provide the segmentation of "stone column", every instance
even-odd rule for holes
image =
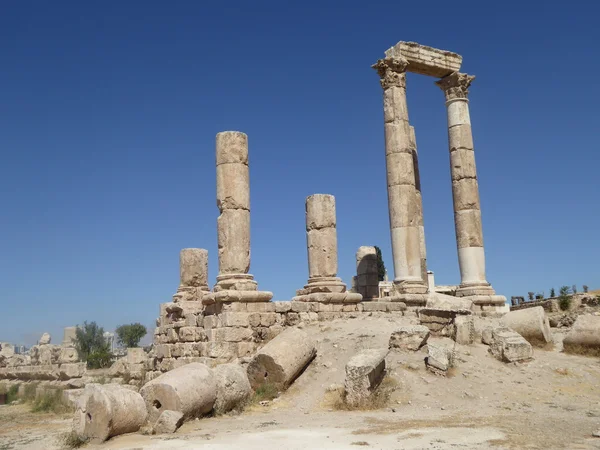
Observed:
[[[187,248],[180,251],[180,284],[176,293],[173,297],[173,302],[186,301],[201,301],[204,295],[209,292],[208,281],[208,252],[206,249],[194,248]]]
[[[326,194],[314,194],[306,198],[306,227],[309,275],[308,284],[298,291],[294,301],[349,302],[356,302],[362,299],[361,295],[354,293],[346,292],[346,286],[337,275],[338,264],[335,196]]]
[[[219,274],[212,293],[205,298],[205,303],[210,303],[216,301],[269,301],[272,297],[272,293],[257,291],[257,284],[252,275],[248,273],[250,266],[250,200],[249,185],[248,140],[247,135],[241,132],[233,131],[217,133],[216,140],[217,198],[217,203],[220,213],[217,222],[218,240]]]
[[[356,254],[357,280],[357,292],[363,296],[363,300],[371,300],[379,296],[379,285],[378,274],[377,255],[375,247],[369,246],[360,246]]]
[[[417,203],[417,219],[419,235],[421,278],[429,288],[428,278],[427,263],[424,225],[423,212],[423,207],[419,167],[415,131],[414,127],[410,125],[411,139],[414,150],[413,153],[413,162],[415,177],[415,183]]]
[[[384,93],[384,107],[385,137],[388,198],[394,271],[394,284],[398,294],[423,294],[427,292],[427,286],[422,278],[421,267],[421,248],[420,244],[418,210],[413,156],[414,146],[408,119],[406,96],[406,68],[409,62],[398,57],[379,60],[373,67],[377,70]]]
[[[452,186],[456,234],[461,282],[455,295],[460,296],[495,295],[494,291],[490,284],[486,281],[484,249],[480,205],[479,193],[468,102],[468,88],[475,77],[463,73],[455,72],[435,82],[445,93],[447,113]]]

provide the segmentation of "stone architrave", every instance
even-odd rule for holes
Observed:
[[[361,294],[364,300],[371,300],[379,296],[379,283],[377,257],[376,247],[370,246],[361,246],[356,253],[356,268],[357,272],[356,279],[356,291]]]
[[[250,268],[250,203],[248,149],[248,138],[245,133],[234,131],[225,131],[216,135],[217,204],[220,214],[217,221],[218,237],[219,274],[212,293],[205,295],[203,299],[204,304],[235,301],[250,302],[269,302],[273,296],[272,292],[258,290],[257,283],[252,275],[248,273]]]
[[[416,300],[421,304],[426,301],[427,286],[423,278],[421,267],[420,227],[422,223],[419,216],[414,160],[415,144],[409,125],[406,95],[406,69],[409,63],[405,58],[399,57],[380,59],[373,67],[378,72],[383,90],[384,104],[385,141],[389,212],[394,270],[394,285],[397,293],[391,300],[408,301],[409,294],[417,294],[417,298],[411,298],[410,302]]]
[[[332,303],[344,303],[361,302],[362,296],[357,293],[347,292],[346,286],[337,275],[338,264],[335,196],[326,194],[314,194],[306,198],[306,224],[309,276],[308,281],[304,288],[297,291],[297,295],[292,301],[312,301]]]
[[[208,250],[199,248],[185,248],[180,251],[180,284],[175,295],[173,297],[173,302],[194,301],[201,301],[204,296],[210,292],[208,285]]]
[[[455,224],[461,283],[455,294],[460,297],[472,297],[475,304],[478,300],[487,303],[502,304],[507,300],[502,296],[495,296],[495,291],[486,279],[485,260],[478,182],[477,177],[468,101],[468,89],[475,77],[464,73],[455,72],[435,82],[444,92],[446,100],[450,157]]]

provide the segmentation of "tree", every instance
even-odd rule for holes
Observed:
[[[377,258],[378,282],[379,281],[384,281],[386,272],[385,264],[382,257],[381,249],[377,246],[375,246],[375,247]]]
[[[134,324],[122,325],[118,326],[115,331],[118,337],[118,342],[125,347],[129,348],[134,347],[138,347],[140,341],[147,333],[146,327],[139,323],[132,323]]]
[[[573,285],[572,288],[572,293],[575,294],[577,293],[577,289],[576,285]]]
[[[81,360],[86,362],[88,367],[92,369],[107,367],[111,364],[112,355],[110,349],[110,345],[104,337],[104,329],[96,324],[96,322],[84,323],[82,327],[78,326],[76,330],[76,336],[73,343]]]
[[[560,289],[559,299],[558,300],[560,309],[564,311],[569,309],[571,303],[570,288],[567,286],[562,286]]]
[[[528,297],[529,301],[533,301],[534,299],[534,292],[528,292]]]
[[[583,291],[584,293],[588,293],[589,287],[586,285],[581,286],[583,287]]]
[[[555,289],[553,288],[551,288],[550,292],[550,296],[551,298],[555,297]]]

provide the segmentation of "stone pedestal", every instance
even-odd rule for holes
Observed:
[[[420,231],[419,209],[416,190],[416,180],[414,164],[415,143],[409,126],[406,97],[406,69],[408,62],[400,57],[379,60],[373,67],[378,71],[384,93],[384,108],[385,136],[388,200],[394,268],[394,285],[397,292],[396,300],[403,301],[407,294],[424,297],[418,302],[423,304],[426,300],[427,287],[422,277]]]
[[[297,297],[293,297],[293,301],[311,301],[340,303],[353,302],[358,302],[362,300],[362,295],[354,293],[347,292],[346,286],[337,275],[338,262],[337,257],[337,240],[335,202],[334,196],[325,194],[316,194],[306,198],[306,224],[309,276],[307,284],[304,288],[297,291]]]
[[[203,302],[209,304],[219,301],[269,301],[273,295],[270,291],[258,291],[256,282],[249,273],[250,263],[250,203],[248,153],[248,140],[246,134],[234,131],[229,131],[216,134],[217,201],[217,205],[220,211],[220,215],[217,221],[218,234],[219,268],[219,274],[212,292],[204,297]]]
[[[375,247],[369,246],[361,246],[356,253],[356,266],[357,270],[356,281],[356,291],[361,294],[364,300],[371,300],[379,296],[379,281],[378,274],[377,255]]]
[[[206,249],[194,248],[187,248],[180,251],[180,284],[175,295],[173,297],[173,302],[192,301],[201,301],[205,295],[210,292],[208,285],[208,252]]]
[[[445,92],[447,110],[449,143],[455,223],[461,282],[456,294],[460,297],[470,297],[474,304],[502,304],[507,300],[502,296],[496,296],[493,287],[486,281],[484,250],[479,193],[468,102],[468,88],[475,77],[462,73],[454,72],[435,83]]]

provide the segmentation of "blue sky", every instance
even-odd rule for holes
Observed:
[[[209,249],[211,284],[218,273],[216,238],[215,134],[225,130],[240,130],[249,134],[251,171],[252,269],[261,289],[274,291],[276,300],[289,299],[308,277],[304,222],[304,199],[312,193],[333,193],[337,198],[339,274],[348,284],[355,268],[354,253],[360,245],[380,245],[391,274],[392,270],[386,188],[381,87],[371,65],[399,40],[414,41],[463,54],[462,71],[478,76],[469,93],[481,196],[488,279],[499,293],[509,296],[574,284],[600,288],[599,254],[600,192],[598,47],[600,7],[590,2],[545,2],[544,8],[523,2],[347,2],[280,2],[258,0],[221,2],[74,2],[21,1],[2,4],[0,18],[0,150],[0,216],[2,228],[0,243],[0,340],[31,344],[46,330],[60,342],[63,327],[94,319],[107,329],[134,321],[152,325],[160,303],[168,301],[178,286],[178,252],[186,246]],[[420,160],[429,269],[434,270],[438,284],[458,283],[459,277],[453,219],[444,97],[432,78],[408,74],[409,119],[415,127]]]

